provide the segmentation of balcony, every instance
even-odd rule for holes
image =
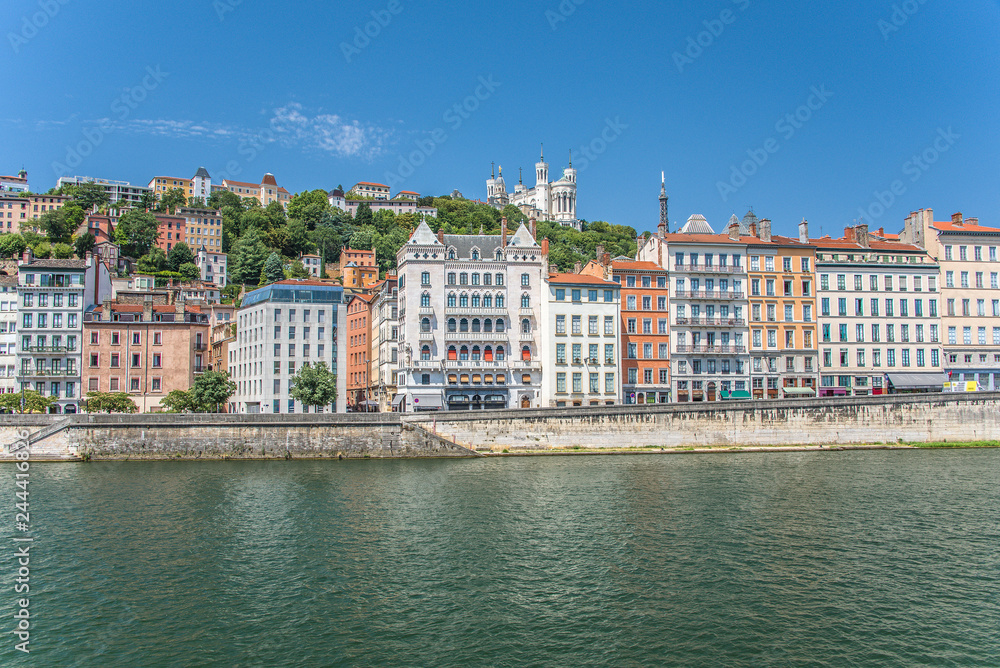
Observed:
[[[446,315],[498,316],[507,316],[508,312],[506,308],[461,307],[448,307],[444,310]]]
[[[429,306],[425,307],[421,306],[418,310],[419,315],[434,315],[434,308]]]
[[[33,346],[26,349],[27,352],[39,354],[58,354],[75,353],[77,348],[70,348],[63,346]]]
[[[207,366],[203,365],[196,365],[193,369],[194,373],[198,374],[199,373],[203,373],[207,370]]]
[[[678,317],[674,320],[676,325],[691,326],[739,327],[746,325],[746,320],[742,318],[726,318],[704,317]]]
[[[197,342],[193,344],[194,351],[199,352],[203,352],[207,350],[207,344],[203,342]]]
[[[499,342],[506,343],[508,340],[508,332],[445,332],[445,341],[472,342]]]
[[[541,370],[541,360],[515,360],[511,362],[511,368],[516,369],[537,370]]]
[[[742,266],[734,266],[726,265],[726,266],[712,265],[675,264],[673,271],[679,272],[692,273],[725,274],[732,274],[736,273],[743,274],[745,271]]]
[[[533,308],[529,307],[520,307],[519,310],[519,316],[524,316],[533,317],[534,313]]]
[[[490,361],[482,360],[446,360],[444,364],[446,369],[508,369],[508,362],[504,360],[494,360]]]
[[[675,290],[675,298],[680,299],[693,299],[716,300],[724,301],[731,300],[742,300],[744,297],[744,292],[715,290]]]
[[[72,370],[61,370],[55,371],[47,369],[22,369],[16,378],[23,380],[34,378],[67,379],[77,378],[79,374]]]
[[[691,354],[695,353],[713,355],[713,354],[722,355],[746,354],[746,346],[726,345],[677,345],[675,353],[684,354]]]
[[[524,342],[532,342],[534,339],[534,334],[531,332],[519,332],[519,341]]]
[[[421,342],[430,341],[434,341],[434,333],[431,331],[420,331],[419,334],[419,339]]]

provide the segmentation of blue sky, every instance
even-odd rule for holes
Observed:
[[[1000,8],[995,0],[946,3],[939,0],[786,3],[769,0],[714,0],[698,3],[579,0],[491,3],[435,3],[406,0],[314,3],[252,0],[98,3],[77,0],[9,0],[2,5],[5,103],[0,111],[0,173],[27,167],[33,190],[53,187],[59,172],[147,183],[156,174],[189,177],[203,164],[213,176],[255,181],[269,171],[290,191],[399,179],[397,189],[484,198],[491,160],[501,164],[510,189],[521,166],[529,183],[542,141],[552,175],[560,174],[572,149],[579,174],[578,215],[654,230],[660,173],[666,171],[672,227],[698,212],[717,228],[749,207],[773,220],[776,231],[793,234],[799,219],[808,218],[812,233],[837,233],[863,214],[871,226],[897,230],[908,211],[932,206],[940,219],[958,210],[997,226],[1000,207]]]

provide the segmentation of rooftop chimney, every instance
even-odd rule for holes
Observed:
[[[438,230],[437,237],[438,241],[443,245],[445,243],[444,240],[444,232],[443,228],[442,228]]]
[[[595,256],[600,263],[602,258],[604,254],[604,248],[603,244],[598,244],[595,248]]]
[[[542,240],[541,247],[541,251],[544,256],[547,256],[549,253],[549,241],[547,238]]]
[[[145,322],[153,322],[153,295],[145,295],[144,298],[143,305],[142,320]]]
[[[803,218],[798,227],[799,229],[799,241],[802,243],[809,243],[808,228],[808,222]]]
[[[175,303],[175,312],[178,317],[177,318],[178,321],[183,321],[184,317],[185,309],[185,302],[183,296],[179,295]]]
[[[582,267],[581,262],[578,261],[574,263],[573,272],[575,274],[580,274],[582,269]]]
[[[667,231],[667,225],[666,221],[661,220],[658,225],[657,234],[660,239],[664,238]]]
[[[532,238],[537,240],[537,222],[534,216],[529,219],[530,231]]]
[[[104,298],[102,305],[103,307],[103,314],[102,320],[107,321],[112,321],[112,312],[111,310],[112,300],[110,296]]]
[[[856,234],[855,232],[856,242],[863,248],[870,249],[870,238],[868,225],[863,223],[856,226]]]
[[[853,227],[845,227],[844,232],[844,236],[845,240],[850,241],[856,241],[855,236],[855,231]]]
[[[555,263],[550,263],[549,266],[549,274],[554,274],[558,273],[558,267]]]
[[[756,223],[752,222],[751,222],[748,227],[749,227],[749,235],[753,237],[757,237],[757,227]]]
[[[978,226],[979,222],[977,217],[968,217],[965,221],[966,224],[974,226]]]
[[[508,229],[507,226],[507,218],[502,216],[501,225],[501,243],[503,248],[506,248],[507,244]]]
[[[740,237],[740,228],[738,223],[731,223],[727,229],[729,238],[734,241],[739,241]]]
[[[772,239],[771,232],[771,221],[766,218],[760,221],[760,237],[761,241],[770,243]]]
[[[952,223],[957,226],[963,226],[964,222],[963,221],[963,214],[960,212],[952,215]]]

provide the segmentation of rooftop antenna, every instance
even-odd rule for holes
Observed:
[[[541,156],[540,161],[543,162],[544,162],[544,143],[541,143]]]
[[[569,168],[572,168],[572,151],[570,148],[569,153]]]
[[[495,178],[495,161],[494,161],[492,162],[491,163],[491,178]]]

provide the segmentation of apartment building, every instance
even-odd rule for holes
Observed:
[[[351,289],[368,289],[378,281],[379,273],[375,250],[344,248],[341,252],[339,260],[339,268],[343,287]]]
[[[437,218],[437,209],[433,207],[420,206],[418,202],[420,194],[413,191],[401,191],[395,195],[390,197],[388,187],[383,184],[367,183],[358,183],[346,195],[342,189],[335,189],[329,193],[328,200],[330,205],[355,216],[359,206],[363,203],[367,204],[373,213],[383,210],[390,211],[396,215],[409,214],[419,214],[422,219],[429,217]]]
[[[94,183],[101,186],[107,194],[109,204],[130,206],[138,204],[141,200],[144,194],[152,192],[151,188],[131,184],[131,182],[83,176],[76,176],[68,177],[64,176],[59,178],[57,182],[57,188],[66,185],[81,185],[85,183]]]
[[[251,413],[306,413],[311,409],[290,397],[290,383],[298,370],[307,364],[325,363],[337,376],[337,400],[330,406],[317,408],[315,412],[335,411],[342,413],[346,411],[347,379],[345,335],[347,331],[343,287],[308,279],[289,279],[259,288],[245,295],[236,317],[236,340],[229,345],[228,370],[237,387],[228,412]]]
[[[85,392],[127,392],[141,412],[158,412],[162,410],[161,400],[172,390],[188,390],[197,377],[210,368],[209,317],[199,306],[186,306],[182,300],[168,305],[162,295],[149,293],[142,304],[112,302],[109,298],[100,305],[89,308],[84,315],[84,374],[86,378]]]
[[[619,376],[620,299],[621,289],[618,283],[586,274],[549,273],[546,283],[545,298],[542,304],[542,405],[552,407],[575,407],[619,404],[622,398]],[[522,321],[519,330],[522,336],[531,333],[531,322]]]
[[[19,388],[33,389],[57,400],[53,410],[58,413],[77,413],[81,408],[81,387],[83,316],[87,310],[110,294],[111,284],[107,266],[97,261],[89,253],[84,260],[68,259],[34,259],[29,248],[18,265],[19,322],[20,338],[18,380]]]
[[[168,254],[178,243],[188,243],[186,238],[187,222],[186,218],[180,215],[176,215],[163,213],[155,213],[154,216],[159,224],[157,226],[158,234],[155,245]],[[194,247],[193,251],[198,249]]]
[[[392,410],[392,401],[397,393],[397,376],[399,372],[399,330],[398,307],[398,284],[395,274],[389,274],[387,278],[372,287],[371,320],[371,398],[377,403],[379,412],[388,412]]]
[[[0,175],[0,192],[30,192],[30,189],[26,170],[22,168],[16,176],[8,175]]]
[[[747,271],[744,260],[750,238],[743,238],[739,222],[731,222],[726,234],[716,234],[703,216],[697,214],[690,217],[679,233],[666,233],[666,223],[661,221],[657,234],[640,244],[638,259],[654,263],[668,270],[673,283],[670,307],[670,336],[673,397],[678,402],[750,398],[747,314],[748,302],[746,293]]]
[[[180,207],[175,212],[177,216],[184,218],[185,222],[185,230],[184,235],[186,244],[195,252],[204,247],[211,253],[222,253],[223,224],[221,211],[210,209],[186,207]]]
[[[18,293],[18,280],[17,276],[0,275],[0,394],[19,391],[19,387],[16,382],[17,356],[17,339]]]
[[[371,296],[356,294],[346,297],[347,325],[347,378],[348,406],[354,410],[367,410],[368,406],[371,371]]]
[[[0,233],[16,233],[20,232],[22,224],[26,224],[29,220],[29,215],[31,211],[31,204],[28,198],[9,193],[0,193]]]
[[[800,222],[798,239],[772,234],[770,220],[765,218],[749,225],[749,235],[741,238],[747,245],[747,276],[749,315],[750,376],[752,397],[756,399],[773,399],[798,396],[816,396],[818,381],[817,327],[814,276],[816,249],[808,243],[808,223]]]
[[[215,251],[208,251],[205,246],[200,246],[195,253],[195,263],[201,272],[201,281],[221,287],[227,286],[228,262],[228,254]]]
[[[597,259],[583,268],[582,273],[612,281],[620,286],[620,344],[622,400],[625,404],[646,404],[667,403],[671,400],[669,307],[669,283],[667,270],[652,262],[619,257],[612,260],[602,247],[597,246]]]
[[[321,276],[321,272],[323,264],[321,256],[314,254],[304,254],[299,257],[306,271],[314,278],[325,278],[325,276]]]
[[[977,381],[981,390],[1000,390],[1000,268],[998,249],[1000,242],[1000,228],[980,225],[977,217],[964,218],[963,214],[956,212],[949,221],[934,221],[933,209],[924,209],[908,215],[900,239],[923,248],[939,263],[942,279],[940,285],[942,306],[941,321],[944,343],[944,368],[952,381]]]
[[[244,198],[252,198],[258,200],[263,207],[276,201],[287,207],[291,197],[290,193],[283,187],[278,186],[274,174],[266,173],[259,184],[224,179],[222,183],[222,189],[228,190]]]
[[[809,243],[816,247],[817,298],[819,303],[820,396],[881,394],[892,392],[940,391],[948,377],[942,372],[942,357],[939,279],[939,264],[920,247],[911,244],[873,240],[866,224],[847,228],[843,237],[811,239]]]
[[[541,406],[541,338],[538,330],[547,265],[548,241],[539,244],[523,223],[511,237],[504,218],[500,235],[435,235],[424,221],[397,254],[399,309],[402,357],[395,408],[402,411],[459,410]]]

